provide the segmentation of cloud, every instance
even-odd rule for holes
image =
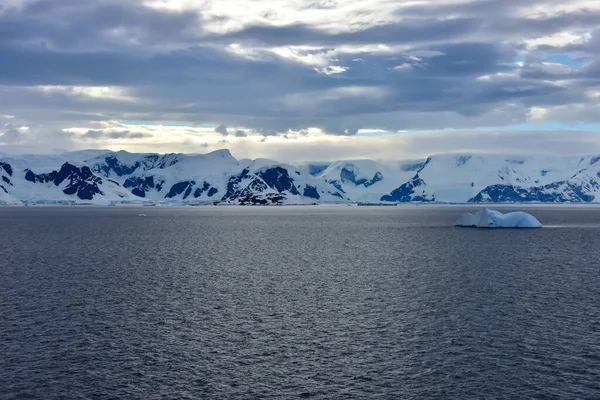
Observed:
[[[216,132],[224,136],[226,136],[228,135],[227,126],[223,124],[219,124],[215,129],[215,133]]]
[[[327,67],[321,68],[314,68],[315,71],[322,74],[328,75],[341,74],[348,70],[349,69],[348,67],[332,65]]]
[[[80,137],[87,139],[140,139],[144,138],[151,137],[151,135],[147,133],[139,132],[131,132],[127,130],[114,131],[97,129],[98,130],[89,130]]]
[[[0,142],[7,143],[14,143],[22,141],[23,134],[27,132],[28,128],[24,126],[17,125],[11,124],[6,124],[3,131],[0,135]]]
[[[241,130],[238,130],[235,132],[235,136],[239,138],[247,137],[247,135],[245,131]]]
[[[315,128],[341,145],[362,129],[379,131],[461,129],[555,120],[567,124],[598,121],[600,97],[589,94],[600,91],[600,3],[586,0],[540,0],[533,2],[510,0],[426,0],[415,2],[372,0],[367,6],[360,0],[299,2],[283,1],[264,6],[249,0],[206,2],[166,0],[154,1],[78,0],[13,0],[0,13],[0,109],[16,125],[31,126],[31,132],[18,138],[33,146],[48,146],[59,137],[64,146],[124,146],[126,142],[141,148],[143,138],[170,146],[172,142],[214,145],[228,134],[227,127],[242,127],[247,139],[232,130],[231,144],[267,139],[265,145],[279,138],[301,148],[297,133]],[[144,131],[124,127],[100,125],[109,121],[173,121],[189,126],[218,127],[189,131],[145,127]],[[16,137],[13,130],[3,139]]]

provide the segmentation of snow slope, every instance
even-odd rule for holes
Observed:
[[[227,149],[205,154],[139,154],[122,151],[87,150],[52,156],[0,156],[0,204],[63,203],[86,203],[99,204],[159,202],[173,204],[202,203],[257,204],[297,204],[363,202],[367,203],[388,202],[498,203],[513,202],[558,203],[581,203],[600,202],[600,156],[593,155],[562,157],[521,157],[498,155],[435,155],[425,159],[379,162],[372,160],[343,160],[332,162],[316,162],[293,165],[266,159],[236,160]]]
[[[339,161],[331,164],[329,168],[319,175],[324,181],[329,182],[340,188],[352,199],[358,201],[433,202],[456,203],[479,202],[538,202],[542,203],[587,202],[600,202],[600,156],[591,155],[566,157],[521,157],[498,155],[458,155],[444,154],[432,156],[424,160],[401,161],[394,164],[378,163],[369,160],[349,161]]]
[[[334,187],[293,166],[269,160],[246,160],[241,164],[225,149],[202,155],[166,154],[137,154],[125,152],[87,151],[66,153],[59,156],[0,157],[0,183],[0,204],[79,203],[102,204],[160,202],[175,204],[221,202],[233,204],[308,204],[326,202],[349,202],[347,198]]]

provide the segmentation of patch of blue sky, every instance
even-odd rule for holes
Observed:
[[[570,67],[576,68],[580,68],[590,64],[590,60],[579,58],[575,58],[568,54],[556,54],[552,55],[549,55],[543,58],[543,61],[548,62],[556,63]],[[516,57],[510,65],[514,67],[520,67],[524,61],[526,56],[526,53],[521,53]]]
[[[587,65],[592,61],[579,58],[573,58],[567,54],[560,54],[556,55],[551,55],[545,58],[544,61],[558,63],[570,67],[579,68]]]
[[[514,60],[512,64],[511,65],[515,67],[519,67],[521,65],[520,63],[524,61],[525,57],[525,54],[519,54]]]

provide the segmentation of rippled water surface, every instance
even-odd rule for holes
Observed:
[[[0,208],[0,398],[72,399],[291,398],[347,399],[374,398],[407,399],[535,398],[600,399],[600,208],[527,208],[549,227],[539,230],[475,230],[451,226],[466,207],[319,207],[259,208],[217,207],[160,208],[96,208],[80,207]]]

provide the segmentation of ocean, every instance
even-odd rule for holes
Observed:
[[[325,399],[600,399],[600,207],[525,207],[546,226],[539,230],[485,230],[453,227],[460,214],[478,207],[425,205],[390,207],[311,206],[305,207],[0,207],[0,399],[279,399],[302,398]]]

